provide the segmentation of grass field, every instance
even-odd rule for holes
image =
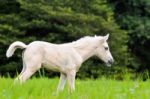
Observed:
[[[64,91],[57,95],[52,95],[56,88],[58,83],[58,79],[57,78],[53,79],[43,78],[32,78],[22,85],[18,84],[14,85],[13,83],[13,79],[7,78],[0,78],[0,99],[150,99],[150,81],[148,80],[144,82],[136,80],[138,81],[125,80],[123,81],[111,80],[104,78],[103,78],[96,80],[89,80],[91,79],[85,80],[76,80],[76,91],[71,94],[69,94],[68,90],[68,86],[65,87]]]

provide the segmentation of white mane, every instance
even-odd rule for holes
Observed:
[[[67,43],[73,45],[75,47],[82,47],[86,46],[90,43],[92,42],[95,43],[93,42],[102,38],[101,36],[93,36],[95,37],[91,36],[86,36],[84,37],[70,43]]]

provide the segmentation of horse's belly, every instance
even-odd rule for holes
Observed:
[[[78,58],[73,49],[67,47],[65,48],[60,48],[62,49],[58,48],[60,49],[57,48],[53,49],[55,48],[50,48],[45,51],[45,54],[43,58],[44,67],[48,69],[56,71],[65,72],[71,69],[75,69],[75,66],[78,65],[78,61],[77,63],[76,61]]]
[[[60,71],[60,70],[57,66],[45,64],[43,64],[43,67],[47,69],[48,70],[56,71]]]
[[[66,67],[64,63],[62,62],[59,61],[61,60],[48,60],[46,61],[42,63],[44,64],[42,64],[44,68],[48,69],[49,70],[55,71],[64,72],[66,69]]]

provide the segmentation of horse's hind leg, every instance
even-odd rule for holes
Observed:
[[[38,70],[41,68],[41,62],[40,61],[36,61],[36,59],[30,59],[32,60],[25,62],[24,60],[25,63],[22,71],[16,79],[15,82],[18,81],[20,81],[22,84],[24,82],[29,78]]]
[[[19,75],[16,79],[18,81],[19,79],[20,83],[21,83],[25,82],[27,79],[35,73],[35,71],[31,71],[31,70],[27,68],[26,70],[25,68],[25,71]]]
[[[21,72],[17,78],[15,79],[14,83],[18,82],[21,77],[20,76],[25,72],[26,68],[25,64],[24,63],[23,61],[23,68]]]

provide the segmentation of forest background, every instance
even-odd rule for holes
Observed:
[[[17,75],[21,71],[22,67],[22,60],[21,56],[22,54],[22,50],[17,50],[12,58],[7,59],[5,54],[7,49],[12,42],[17,41],[21,41],[27,44],[31,42],[36,40],[40,40],[58,44],[62,43],[71,42],[76,40],[82,37],[87,36],[101,35],[103,36],[109,33],[110,35],[108,42],[110,46],[110,49],[115,60],[115,62],[111,68],[106,67],[97,57],[87,60],[83,65],[76,77],[83,78],[97,78],[103,76],[118,79],[124,79],[124,74],[128,73],[131,74],[131,79],[134,79],[140,76],[145,80],[145,79],[149,78],[150,64],[150,0],[0,0],[0,76],[8,76],[13,77]],[[58,73],[41,69],[36,76],[42,75],[50,77],[58,76]]]

